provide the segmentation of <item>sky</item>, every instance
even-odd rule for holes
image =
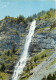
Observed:
[[[0,0],[0,20],[4,18],[5,16],[16,17],[20,15],[24,15],[25,17],[32,16],[34,14],[39,12],[43,10],[47,11],[48,10],[51,8],[55,9],[56,8],[55,3],[56,5],[56,0]]]

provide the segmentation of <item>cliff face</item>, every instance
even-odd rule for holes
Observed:
[[[1,75],[2,73],[7,75],[8,79],[6,77],[5,78],[3,77],[5,80],[9,80],[9,79],[11,76],[11,75],[13,72],[14,67],[16,63],[20,56],[20,54],[23,49],[23,48],[25,41],[27,33],[26,32],[26,28],[28,25],[29,24],[25,24],[22,22],[18,24],[14,18],[7,18],[0,21],[0,67]],[[2,66],[4,63],[5,69],[6,67],[5,71],[1,71]]]
[[[24,22],[24,25],[22,22],[18,24],[18,22],[17,24],[14,18],[12,20],[9,18],[5,19],[4,19],[0,21],[0,66],[3,64],[5,64],[6,70],[5,68],[5,73],[13,74],[11,73],[13,73],[13,69],[17,60],[18,60],[18,57],[20,57],[20,54],[23,49],[23,48],[27,34],[28,34],[29,28],[31,23],[29,23],[31,22],[27,23],[27,26]],[[54,23],[56,21],[54,17],[52,18],[51,18],[47,20],[44,19],[40,20],[36,20],[36,27],[35,32],[33,36],[33,38],[31,44],[29,48],[29,54],[30,58],[34,58],[32,57],[37,56],[38,53],[42,52],[42,50],[50,50],[48,49],[55,51],[56,45],[56,24],[55,26],[53,25]],[[39,63],[39,65],[41,61],[42,63],[41,59],[40,61],[37,61],[37,64],[35,64],[35,62],[31,62],[33,65],[37,65]],[[53,52],[47,52],[48,54],[50,54],[48,53],[53,54]],[[13,48],[15,48],[15,51],[13,51]],[[52,25],[54,26],[52,28],[51,25]],[[30,64],[30,62],[28,63]]]
[[[31,56],[34,60],[34,62],[32,61],[30,62],[33,62],[31,65],[34,65],[32,66],[36,65],[36,67],[34,69],[30,70],[30,73],[32,73],[32,76],[29,74],[30,76],[28,77],[30,78],[26,80],[42,80],[43,77],[48,75],[50,72],[51,74],[56,71],[56,66],[55,68],[56,64],[56,60],[55,62],[56,58],[56,19],[54,18],[52,18],[46,21],[44,20],[37,21],[35,32],[34,36],[33,37],[30,49],[31,53]],[[45,57],[44,60],[42,59],[39,60],[39,58],[42,54],[49,55],[47,54],[52,54],[48,57],[47,58]],[[44,50],[53,50],[53,53],[52,51],[50,52],[51,51],[48,52]],[[51,26],[53,25],[53,28],[51,30]],[[52,24],[54,24],[55,21],[55,26]],[[45,58],[47,59],[45,61]],[[34,57],[35,55],[35,59]],[[43,58],[43,56],[41,57]],[[36,59],[37,57],[38,59]],[[52,80],[54,80],[53,78]]]
[[[30,49],[33,53],[36,52],[36,53],[42,50],[43,49],[55,49],[55,47],[54,47],[56,43],[56,35],[55,37],[56,33],[56,29],[55,28],[51,30],[49,29],[51,29],[51,25],[55,22],[55,18],[53,18],[46,21],[44,20],[37,21],[36,26],[35,33],[33,37]]]
[[[12,49],[13,45],[14,44],[16,48],[17,49],[23,45],[24,43],[25,38],[26,34],[24,33],[26,33],[26,29],[24,24],[22,23],[18,24],[14,21],[16,20],[12,20],[12,22],[10,18],[7,19],[3,19],[5,20],[0,21],[0,50],[1,48],[0,52],[2,50],[3,51],[7,49],[8,51],[8,49]]]

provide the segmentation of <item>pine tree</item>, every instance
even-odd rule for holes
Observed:
[[[5,66],[6,65],[2,64],[1,69],[1,71],[5,71]]]

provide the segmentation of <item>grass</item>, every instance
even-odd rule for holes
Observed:
[[[56,30],[56,27],[55,27],[51,29],[51,31]]]
[[[54,60],[50,65],[51,66],[56,63],[56,57]]]
[[[53,49],[47,49],[45,50],[39,54],[33,57],[30,62],[32,62],[27,65],[28,66],[30,70],[30,71],[26,71],[28,72],[24,71],[22,75],[26,77],[19,80],[26,80],[30,77],[29,73],[31,70],[32,69],[29,67],[34,66],[32,67],[34,68],[40,64],[40,63],[44,61],[50,56],[51,56],[54,51]],[[39,61],[39,63],[35,63],[34,60],[35,57],[39,58],[35,61]],[[48,56],[41,58],[43,55],[47,54],[46,55]]]
[[[21,34],[21,37],[24,37],[25,35],[26,34]]]
[[[10,54],[8,57],[7,54],[8,51],[4,51],[2,55],[0,56],[0,60],[1,59],[0,61],[1,63],[1,60],[2,60],[7,63],[7,61],[13,61],[13,62],[18,59],[18,55],[15,55],[18,54],[19,54],[21,50],[20,48],[16,50],[15,54],[12,52],[12,51],[11,49],[9,54]],[[6,53],[6,54],[5,55],[5,53]],[[12,54],[13,55],[11,55],[11,54]]]
[[[12,75],[2,72],[0,72],[0,79],[4,80],[8,80],[9,76],[10,76]]]
[[[19,57],[16,55],[12,55],[12,57],[10,56],[4,61],[14,61]]]
[[[51,54],[48,54],[53,52],[53,49],[47,49],[42,52],[41,53],[41,54],[35,56],[39,58],[39,60],[42,60],[41,57],[42,56],[46,54],[47,55],[47,59],[50,55]],[[33,62],[34,60],[34,56],[31,61]]]
[[[23,79],[19,79],[22,80],[27,80],[28,78],[27,77]]]
[[[50,27],[51,26],[49,26],[45,28],[41,28],[37,30],[38,35],[40,33],[42,33],[49,32],[50,30],[49,31]]]
[[[9,57],[8,55],[8,51],[4,51],[2,55],[0,57],[0,61],[1,65],[3,62],[6,68],[5,72],[7,70],[8,66],[11,67],[9,66],[13,66],[14,61],[18,59],[18,55],[15,55],[18,54],[19,54],[21,50],[22,49],[17,49],[14,55],[13,51],[12,53],[12,50],[9,50],[10,54],[9,52]],[[7,73],[1,72],[0,73],[0,80],[2,77],[2,80],[8,80],[9,76],[12,76]],[[11,54],[12,54],[12,55],[11,56]],[[8,70],[9,70],[9,69],[8,68]],[[10,69],[10,71],[11,71],[11,70]]]
[[[18,48],[15,54],[19,54],[21,51],[20,47],[19,50]]]
[[[53,49],[47,49],[42,52],[40,53],[42,54],[36,55],[36,58],[38,58],[36,62],[38,61],[39,63],[38,64],[36,63],[34,63],[34,59],[35,57],[32,58],[31,61],[32,62],[35,64],[33,64],[33,68],[34,68],[42,62],[46,60],[48,57],[52,55],[53,51]],[[44,56],[43,58],[40,57]],[[46,58],[45,56],[46,55]],[[30,64],[30,66],[31,66],[31,65]]]

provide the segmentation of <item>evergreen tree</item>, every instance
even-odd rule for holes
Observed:
[[[1,69],[1,71],[5,71],[5,66],[6,65],[2,64]]]
[[[13,43],[12,50],[12,51],[15,55],[16,49],[16,45],[17,44]]]
[[[19,25],[20,22],[24,22],[24,16],[20,15],[21,16],[17,17],[17,22]]]
[[[50,73],[47,77],[47,80],[52,80],[52,75]]]
[[[35,55],[34,62],[36,62],[36,57]]]
[[[45,75],[43,79],[42,77],[42,80],[47,80]]]

